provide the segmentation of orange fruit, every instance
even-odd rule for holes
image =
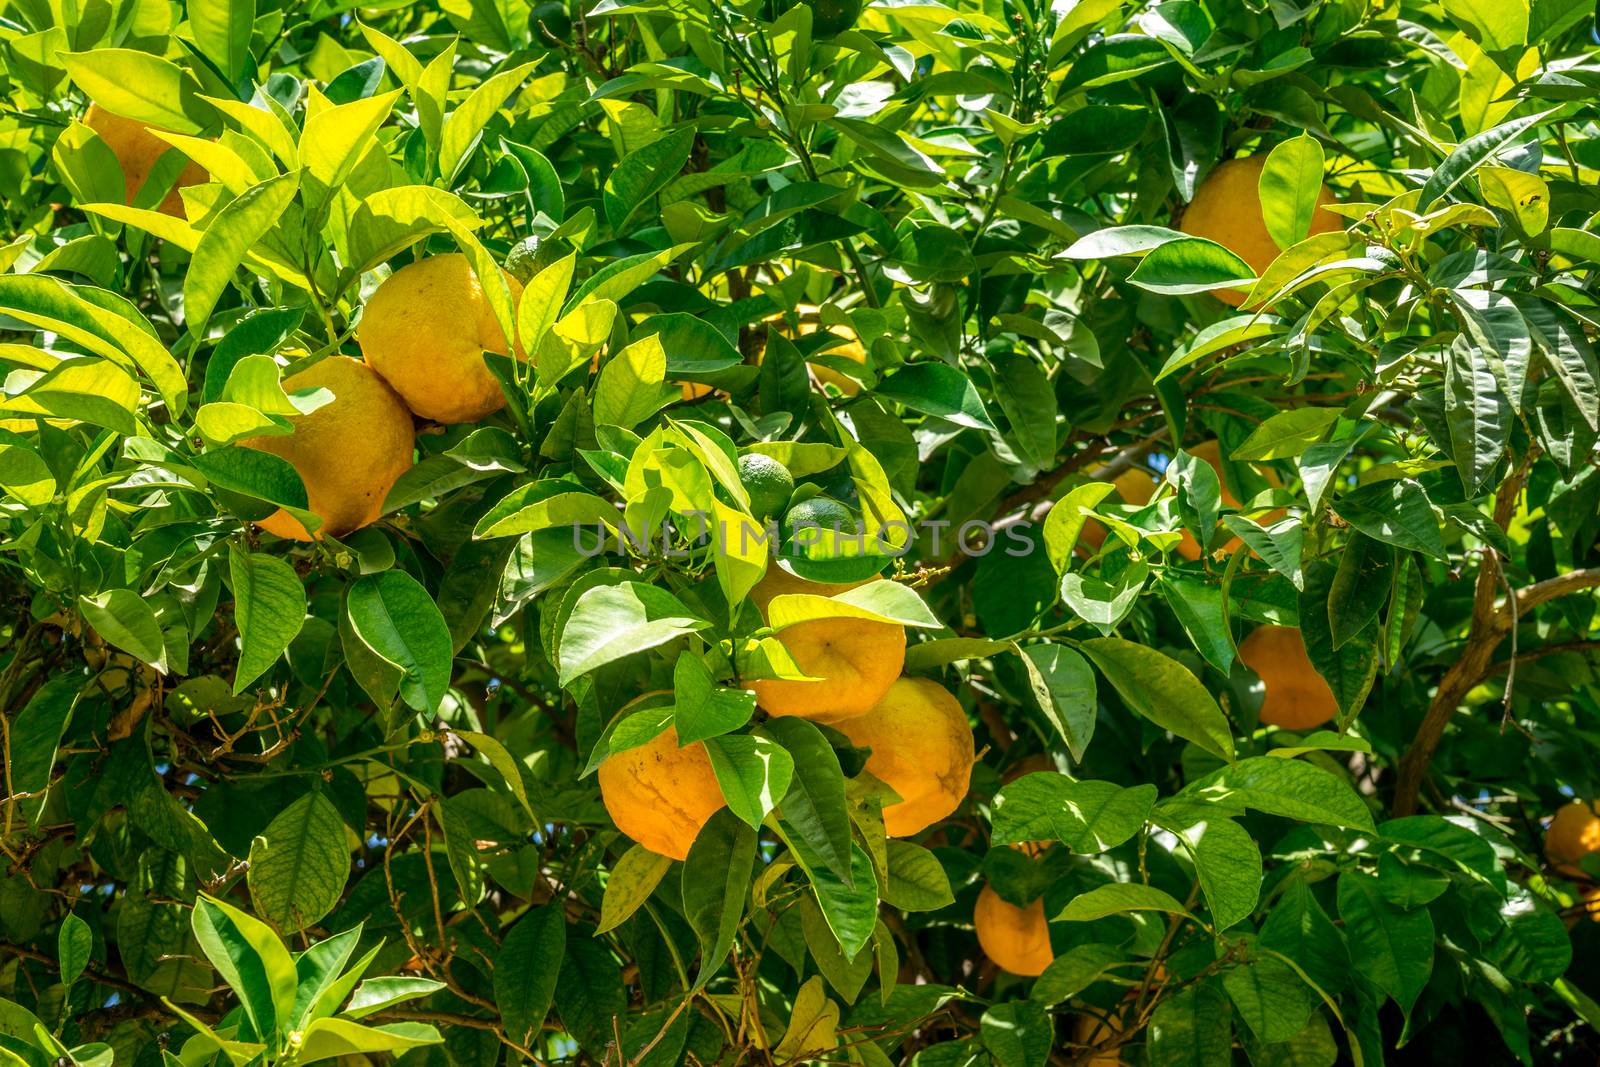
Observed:
[[[1560,808],[1553,817],[1546,831],[1544,846],[1547,856],[1563,874],[1577,878],[1586,877],[1577,865],[1585,856],[1600,850],[1600,816],[1590,804],[1575,800]]]
[[[160,127],[151,127],[132,119],[108,111],[92,103],[81,120],[106,143],[121,165],[123,171],[126,203],[132,204],[148,178],[157,161],[168,151],[179,151],[150,131]],[[181,172],[173,187],[155,210],[179,218],[184,218],[184,208],[179,189],[208,181],[208,172],[191,160]]]
[[[1023,908],[1006,902],[987,883],[981,891],[974,909],[974,923],[979,943],[986,956],[1005,971],[1017,975],[1031,977],[1041,974],[1054,959],[1042,897]]]
[[[870,619],[831,617],[801,622],[779,631],[775,637],[785,647],[800,669],[814,680],[750,679],[747,686],[756,693],[758,704],[771,715],[800,717],[830,723],[867,713],[898,679],[904,662],[906,639],[904,626]],[[841,584],[812,583],[799,578],[773,563],[749,596],[765,619],[770,601],[778,595],[796,593],[832,596],[863,583]]]
[[[1228,249],[1250,266],[1257,276],[1262,275],[1281,252],[1267,229],[1259,196],[1259,180],[1268,156],[1262,155],[1226,160],[1212,170],[1200,185],[1182,217],[1179,228],[1185,234],[1210,240]],[[1337,200],[1325,185],[1319,194],[1308,236],[1342,229],[1344,221],[1325,206]],[[1217,298],[1235,307],[1240,306],[1248,294],[1247,290],[1212,290]]]
[[[603,804],[620,831],[650,851],[678,860],[685,859],[702,826],[726,803],[703,742],[679,747],[675,727],[670,727],[644,745],[607,756],[597,771]]]
[[[486,295],[465,254],[452,253],[427,257],[399,269],[382,282],[366,304],[357,330],[363,356],[389,383],[417,416],[448,424],[476,421],[502,408],[506,401],[498,380],[482,360],[486,352],[508,355],[513,351],[491,309]],[[502,270],[515,309],[522,290],[520,282]],[[517,359],[528,359],[518,343],[514,350]]]
[[[1300,630],[1280,625],[1261,625],[1254,630],[1238,645],[1239,660],[1261,677],[1265,689],[1259,719],[1263,724],[1294,730],[1308,730],[1328,722],[1338,715],[1337,702],[1326,681],[1317,672],[1309,659]]]
[[[892,788],[902,799],[883,808],[886,833],[892,837],[911,837],[953,813],[967,793],[975,757],[975,741],[964,710],[954,696],[939,683],[926,679],[903,676],[895,681],[877,704],[863,715],[833,724],[857,746],[872,749],[865,769]]]
[[[239,445],[277,455],[293,465],[306,487],[309,509],[323,519],[317,535],[339,537],[373,522],[381,515],[383,502],[397,479],[412,466],[414,440],[412,414],[377,373],[360,360],[335,355],[283,380],[286,392],[326,387],[335,399],[308,414],[289,417],[292,434],[246,438]],[[299,520],[281,509],[256,524],[282,538],[306,541],[313,539]]]
[[[1108,1043],[1121,1034],[1123,1024],[1122,1011],[1118,1009],[1110,1012],[1104,1019],[1088,1014],[1078,1015],[1074,1026],[1073,1042],[1082,1047],[1097,1048]],[[1088,1067],[1118,1067],[1123,1061],[1115,1048],[1095,1052],[1082,1062]]]

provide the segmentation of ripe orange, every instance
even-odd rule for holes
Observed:
[[[1238,647],[1239,659],[1262,679],[1265,690],[1259,718],[1263,724],[1294,730],[1308,730],[1332,720],[1338,713],[1337,702],[1327,683],[1316,670],[1309,659],[1300,630],[1295,628],[1275,625],[1262,625],[1253,630]]]
[[[981,891],[974,909],[974,925],[981,948],[994,963],[1012,974],[1031,977],[1041,974],[1054,959],[1042,897],[1023,908],[1006,902],[987,883]]]
[[[868,619],[837,617],[805,621],[779,630],[777,637],[803,672],[815,680],[751,679],[748,683],[761,707],[774,716],[795,716],[830,723],[865,714],[881,699],[900,674],[904,662],[906,638],[904,626]],[[768,605],[777,595],[801,593],[829,597],[864,583],[829,584],[804,581],[771,562],[761,582],[751,592],[750,597],[766,619]]]
[[[1562,873],[1575,878],[1586,877],[1577,865],[1585,856],[1600,850],[1600,816],[1590,804],[1575,800],[1560,808],[1553,817],[1546,831],[1544,846],[1546,854]]]
[[[294,429],[290,435],[252,437],[240,441],[241,446],[275,454],[288,461],[300,475],[306,489],[309,509],[323,519],[317,535],[339,537],[373,522],[381,515],[384,500],[398,478],[412,466],[414,437],[411,412],[378,374],[360,360],[334,355],[283,381],[286,392],[326,387],[336,399],[308,414],[289,417]],[[312,540],[300,521],[281,509],[256,524],[276,536],[297,540]]]
[[[507,355],[513,351],[493,314],[485,293],[465,254],[454,253],[427,257],[405,266],[385,279],[367,302],[358,327],[363,357],[384,377],[417,416],[447,424],[476,421],[502,408],[506,401],[499,382],[483,361],[485,352]],[[522,290],[520,282],[502,270],[515,308]],[[514,346],[517,359],[528,359],[520,344]]]
[[[597,771],[604,806],[620,831],[652,852],[682,861],[707,820],[727,804],[702,741],[679,748],[675,727],[671,727],[644,745],[608,756]]]
[[[81,120],[105,142],[122,166],[127,204],[132,204],[148,178],[157,161],[168,151],[179,151],[150,131],[155,128],[113,113],[91,103]],[[162,200],[157,211],[183,219],[184,209],[179,189],[208,181],[208,172],[191,160],[181,172],[173,187]]]
[[[975,757],[975,741],[965,712],[955,697],[935,681],[907,676],[898,678],[874,707],[865,714],[833,724],[857,746],[872,749],[865,769],[892,788],[902,799],[882,809],[887,834],[892,837],[912,836],[953,813],[967,793]]]
[[[1281,251],[1267,230],[1259,195],[1259,180],[1268,156],[1262,155],[1228,160],[1217,166],[1201,183],[1181,220],[1180,232],[1213,241],[1232,251],[1259,276],[1271,265]],[[1337,201],[1330,190],[1324,185],[1309,228],[1310,235],[1342,229],[1343,220],[1325,207]],[[1246,290],[1213,290],[1216,298],[1236,307],[1241,305],[1248,294]]]

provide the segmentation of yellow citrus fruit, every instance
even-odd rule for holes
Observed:
[[[1074,1044],[1095,1049],[1106,1044],[1121,1034],[1123,1023],[1122,1010],[1114,1010],[1104,1019],[1088,1014],[1079,1015],[1074,1025]],[[1116,1049],[1095,1051],[1087,1060],[1082,1061],[1086,1067],[1119,1067],[1123,1062]]]
[[[726,804],[703,742],[679,747],[675,727],[671,727],[644,745],[608,756],[597,769],[603,804],[620,831],[650,851],[678,860],[684,860],[705,822]]]
[[[974,923],[980,946],[989,959],[1009,973],[1030,977],[1040,975],[1054,959],[1042,897],[1023,908],[1008,903],[986,884],[981,891],[974,909]]]
[[[865,769],[892,788],[902,799],[883,808],[886,833],[892,837],[910,837],[952,814],[966,795],[975,758],[974,737],[965,712],[954,696],[936,681],[902,675],[866,714],[833,724],[856,746],[872,749]]]
[[[806,621],[784,628],[775,636],[810,680],[753,679],[748,682],[760,706],[773,716],[794,716],[831,723],[867,713],[901,674],[906,643],[904,626],[870,619],[835,617]],[[750,595],[765,619],[772,598],[790,592],[830,597],[863,583],[847,584],[812,583],[791,575],[773,563]]]
[[[1337,702],[1326,681],[1317,672],[1309,659],[1300,630],[1278,625],[1262,625],[1253,630],[1238,647],[1239,660],[1261,677],[1265,690],[1259,718],[1263,724],[1294,730],[1307,730],[1330,721],[1338,714]]]
[[[388,492],[398,478],[412,466],[414,437],[411,413],[382,377],[360,360],[335,355],[283,380],[286,392],[325,387],[336,398],[307,415],[292,416],[293,431],[290,435],[253,437],[242,440],[240,445],[281,456],[297,470],[306,488],[309,508],[324,521],[317,534],[338,537],[376,521]],[[301,540],[312,539],[299,520],[280,510],[257,524],[280,537]]]
[[[151,131],[156,129],[91,104],[82,118],[83,123],[91,129],[106,143],[121,165],[124,178],[126,203],[132,204],[156,163],[167,151],[178,151]],[[180,173],[176,182],[157,208],[160,212],[180,218],[185,216],[179,189],[202,183],[208,179],[207,171],[191,160]]]
[[[451,424],[478,420],[504,407],[505,398],[498,381],[482,360],[485,352],[507,355],[512,351],[494,315],[481,285],[464,254],[454,253],[428,257],[401,268],[380,284],[366,305],[358,330],[363,356],[396,390],[415,414],[432,421]],[[515,307],[523,288],[515,278],[502,270]],[[527,359],[518,344],[516,358]]]
[[[1259,180],[1266,162],[1266,155],[1226,160],[1212,170],[1200,185],[1182,218],[1179,228],[1183,233],[1210,240],[1228,249],[1247,263],[1259,277],[1281,252],[1267,230],[1259,195]],[[1324,185],[1308,231],[1312,235],[1338,230],[1344,225],[1340,217],[1327,209],[1326,205],[1337,201],[1330,190]],[[1232,306],[1240,306],[1248,294],[1245,290],[1213,290],[1215,296]]]
[[[1546,832],[1544,845],[1546,854],[1551,861],[1556,863],[1561,872],[1571,877],[1586,877],[1577,865],[1585,856],[1600,850],[1600,815],[1588,804],[1581,801],[1572,801],[1557,811]]]

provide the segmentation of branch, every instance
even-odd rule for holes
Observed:
[[[1556,598],[1600,586],[1600,567],[1574,571],[1524,587],[1496,608],[1494,595],[1500,571],[1499,559],[1486,549],[1485,564],[1479,574],[1472,624],[1459,660],[1445,673],[1412,742],[1400,764],[1392,814],[1400,818],[1413,813],[1421,783],[1451,717],[1455,714],[1467,694],[1487,677],[1508,665],[1491,663],[1494,650],[1513,628],[1516,621],[1534,608]],[[1520,489],[1520,478],[1507,481]]]

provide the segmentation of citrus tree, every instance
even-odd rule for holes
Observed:
[[[1599,579],[1600,85],[1593,6],[1574,0],[949,0],[601,0],[343,4],[337,0],[3,2],[0,471],[0,1062],[17,1065],[407,1063],[987,1065],[1463,1062],[1594,1063],[1600,1017],[1597,617]]]

